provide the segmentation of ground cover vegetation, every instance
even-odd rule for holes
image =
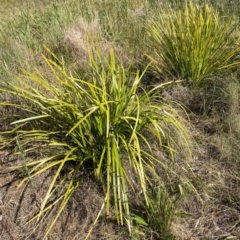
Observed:
[[[0,239],[238,239],[240,235],[240,197],[239,192],[240,162],[240,114],[239,110],[240,46],[239,3],[235,1],[167,1],[147,0],[121,1],[73,0],[15,1],[0,2],[0,99],[0,165]]]

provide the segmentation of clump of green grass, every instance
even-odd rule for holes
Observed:
[[[168,157],[169,161],[174,160],[175,153],[182,148],[191,156],[190,143],[190,135],[174,108],[160,97],[159,93],[167,84],[158,85],[150,90],[139,89],[142,77],[137,71],[134,75],[117,60],[113,51],[110,51],[109,59],[104,58],[100,51],[96,48],[93,52],[89,50],[89,62],[92,72],[87,79],[71,76],[65,67],[63,60],[52,54],[51,59],[44,58],[52,74],[52,79],[45,77],[41,72],[31,73],[26,72],[15,81],[8,83],[0,89],[2,93],[12,96],[10,101],[1,102],[1,106],[15,109],[15,120],[10,124],[11,128],[2,133],[1,145],[4,149],[18,140],[25,152],[26,160],[23,165],[15,166],[14,169],[20,169],[24,167],[28,169],[28,176],[22,180],[19,187],[31,179],[47,171],[52,170],[52,179],[41,205],[40,211],[33,219],[43,218],[54,206],[58,206],[57,214],[49,226],[46,235],[49,233],[74,192],[81,184],[82,178],[80,174],[86,165],[91,166],[97,182],[101,183],[105,199],[93,226],[105,208],[106,216],[111,217],[110,210],[113,204],[116,221],[120,224],[127,224],[130,235],[132,230],[131,205],[128,192],[137,193],[141,191],[147,205],[150,203],[147,194],[148,187],[153,182],[157,167],[169,173],[174,173],[174,169],[169,169],[168,163],[154,153],[156,149]],[[45,157],[29,160],[27,156],[31,156],[40,150]],[[60,190],[62,194],[54,198],[55,194]],[[16,150],[15,154],[23,154]],[[183,183],[191,185],[189,181]],[[91,233],[91,228],[87,236]]]
[[[172,76],[184,79],[193,87],[203,87],[213,79],[212,77],[222,70],[230,69],[237,64],[239,64],[239,61],[234,61],[234,57],[240,52],[239,38],[234,37],[234,32],[236,27],[230,17],[226,19],[222,18],[217,10],[206,4],[200,7],[190,2],[180,9],[174,9],[168,8],[160,10],[158,18],[149,23],[148,31],[150,43],[152,50],[150,58],[153,62],[153,71],[162,74],[166,73]]]
[[[135,215],[135,220],[137,224],[143,228],[147,232],[154,236],[158,239],[175,239],[174,235],[171,232],[171,227],[174,217],[181,214],[176,212],[176,201],[173,196],[172,196],[162,187],[158,186],[151,189],[148,193],[148,198],[149,204],[142,202],[143,211],[139,214],[141,216]]]

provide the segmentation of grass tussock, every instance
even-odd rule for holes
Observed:
[[[129,188],[136,193],[141,189],[147,207],[150,203],[147,194],[148,185],[152,185],[154,175],[150,175],[159,166],[168,173],[174,173],[174,169],[170,170],[168,164],[160,159],[154,153],[152,142],[155,142],[154,146],[168,152],[169,158],[173,160],[176,151],[182,146],[186,148],[191,158],[191,152],[189,140],[190,136],[173,107],[158,97],[158,93],[167,84],[161,84],[150,90],[139,95],[138,91],[142,76],[138,72],[132,76],[115,58],[112,50],[107,63],[100,51],[96,50],[89,55],[92,74],[87,80],[73,77],[66,72],[63,61],[60,66],[53,61],[45,58],[45,60],[52,72],[57,84],[52,83],[40,73],[36,74],[27,73],[25,77],[18,78],[18,82],[1,87],[1,92],[14,96],[18,99],[19,103],[3,102],[0,106],[17,108],[18,113],[15,121],[11,123],[13,127],[3,133],[3,142],[5,147],[16,141],[23,148],[25,153],[30,154],[46,147],[54,154],[32,161],[26,162],[22,165],[13,168],[20,169],[25,168],[29,169],[28,175],[19,185],[50,169],[54,171],[52,180],[39,212],[33,219],[41,217],[56,204],[61,201],[59,209],[46,234],[48,234],[73,193],[80,185],[79,172],[86,164],[90,164],[97,180],[101,183],[105,196],[105,200],[98,214],[102,214],[102,208],[106,208],[106,215],[110,216],[111,196],[114,198],[115,216],[119,224],[127,223],[131,235],[132,224],[128,190]],[[62,195],[50,203],[49,201],[60,186],[65,189]],[[124,166],[131,166],[136,182],[133,183]],[[185,178],[184,184],[191,186],[190,182]],[[181,145],[176,140],[177,134],[181,140]],[[179,188],[183,192],[183,186],[180,182]],[[23,155],[20,149],[16,154]],[[68,165],[72,166],[69,170],[65,170]],[[62,61],[54,57],[56,62]],[[38,85],[42,88],[33,88]],[[66,190],[64,187],[67,181]]]
[[[153,55],[149,57],[154,61],[154,71],[161,73],[167,72],[171,75],[185,79],[193,87],[202,87],[211,81],[214,74],[223,69],[229,69],[240,62],[234,62],[234,57],[236,57],[240,50],[239,43],[239,39],[234,37],[233,33],[236,28],[231,19],[224,20],[215,9],[207,4],[201,7],[195,5],[191,2],[182,9],[173,9],[169,8],[161,10],[157,19],[149,23],[148,33],[151,39],[151,46],[153,49]]]

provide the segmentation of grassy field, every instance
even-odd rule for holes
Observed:
[[[177,239],[181,240],[240,239],[240,3],[236,0],[205,1],[113,0],[41,0],[24,1],[0,0],[0,240],[60,240],[97,239],[166,240]]]

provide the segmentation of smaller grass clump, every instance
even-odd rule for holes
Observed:
[[[89,61],[92,71],[85,80],[71,75],[65,68],[64,61],[51,53],[51,59],[43,57],[49,67],[48,78],[39,72],[33,73],[26,73],[15,80],[1,87],[1,94],[12,96],[1,102],[1,106],[13,110],[10,127],[2,133],[1,146],[5,148],[17,143],[24,150],[24,163],[13,169],[28,169],[28,174],[20,183],[19,187],[35,177],[51,170],[52,174],[52,179],[45,196],[42,201],[40,211],[30,220],[42,218],[52,209],[57,206],[57,213],[49,225],[46,234],[47,236],[75,190],[80,187],[83,180],[82,172],[87,168],[86,174],[90,176],[93,172],[97,181],[102,187],[105,200],[93,225],[95,225],[102,211],[106,209],[106,216],[111,217],[111,206],[113,205],[116,219],[119,225],[127,224],[130,235],[132,227],[130,194],[135,194],[141,192],[147,206],[149,205],[148,188],[154,181],[154,176],[158,168],[170,173],[174,173],[174,169],[169,169],[167,162],[155,154],[155,150],[161,151],[171,161],[177,151],[184,147],[191,156],[189,139],[190,135],[174,108],[159,96],[159,93],[167,84],[159,85],[148,91],[139,88],[143,75],[133,74],[116,59],[114,52],[110,50],[109,59],[105,58],[97,48],[93,50],[89,49]],[[18,155],[23,154],[19,149],[12,152]],[[91,229],[87,236],[91,234]],[[37,153],[41,152],[40,157]]]
[[[233,34],[237,27],[230,17],[226,19],[220,16],[219,12],[212,7],[206,4],[200,7],[191,2],[179,9],[165,8],[160,11],[158,18],[149,23],[148,31],[151,49],[150,57],[153,62],[153,71],[162,74],[166,73],[172,76],[186,79],[187,83],[194,88],[203,87],[212,80],[217,78],[213,78],[219,70],[230,69],[240,62],[235,59],[240,50],[239,39]]]
[[[171,228],[174,217],[178,215],[184,215],[181,213],[176,213],[176,200],[162,187],[158,186],[151,189],[148,194],[148,198],[149,204],[147,205],[143,202],[142,204],[144,211],[143,210],[140,219],[138,215],[136,218],[136,222],[140,225],[142,225],[142,228],[146,228],[146,233],[150,234],[158,239],[167,239],[171,240],[175,239],[171,232]]]

